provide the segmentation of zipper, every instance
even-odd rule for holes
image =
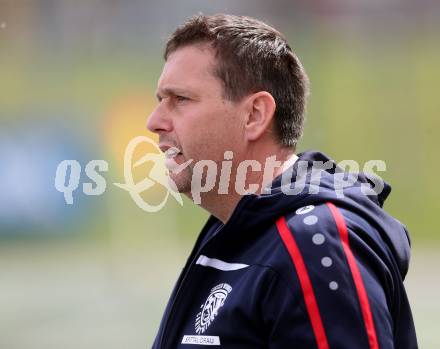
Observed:
[[[197,258],[201,253],[204,248],[219,234],[224,227],[223,227],[212,237],[204,244],[194,256],[185,272],[184,276],[183,276],[175,294],[175,296],[170,307],[169,314],[165,323],[161,337],[159,348],[162,349],[167,348],[163,345],[165,344],[164,339],[165,334],[167,331],[169,323],[170,324],[174,309],[178,299],[180,293],[190,272],[194,265]]]
[[[208,239],[200,248],[198,252],[196,252],[187,269],[178,287],[171,305],[169,309],[169,314],[165,322],[159,343],[159,349],[163,349],[167,348],[164,346],[167,342],[165,336],[172,318],[174,309],[176,305],[179,295],[183,288],[190,271],[193,267],[197,258],[202,252],[202,250],[206,249],[208,245],[212,243],[213,240],[226,230],[226,228],[230,226],[232,222],[241,210],[241,208],[247,200],[246,199],[253,195],[247,195],[242,198],[237,205],[232,215],[227,223],[213,236]]]

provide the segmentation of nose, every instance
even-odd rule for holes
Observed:
[[[150,115],[147,120],[147,124],[146,126],[148,130],[155,133],[164,132],[170,132],[172,129],[172,123],[170,118],[166,117],[166,113],[163,107],[160,103]]]

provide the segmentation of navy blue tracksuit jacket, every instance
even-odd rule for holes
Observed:
[[[240,201],[226,225],[211,216],[202,230],[172,293],[153,345],[153,349],[184,348],[203,348],[207,345],[220,348],[327,349],[414,349],[418,347],[410,308],[403,283],[409,265],[410,249],[408,233],[403,225],[384,211],[382,206],[391,189],[386,183],[380,195],[364,195],[362,185],[376,186],[377,181],[361,173],[353,184],[338,192],[335,184],[341,177],[341,170],[335,166],[322,172],[318,188],[312,177],[311,167],[314,161],[330,161],[323,153],[305,151],[291,168],[293,181],[286,184],[292,188],[297,183],[303,183],[303,190],[295,195],[286,195],[282,188],[286,183],[279,177],[273,181],[270,194],[246,195]],[[306,164],[307,171],[298,171],[299,163]]]

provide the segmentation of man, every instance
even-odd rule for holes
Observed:
[[[166,164],[170,171],[170,180],[178,191],[187,195],[212,214],[201,232],[169,300],[153,348],[198,348],[209,345],[225,348],[288,348],[309,349],[418,348],[410,309],[403,284],[409,261],[409,239],[404,226],[385,212],[381,206],[391,190],[388,185],[364,174],[348,175],[331,160],[317,151],[295,155],[295,149],[302,132],[308,85],[306,73],[282,34],[264,23],[250,18],[229,15],[199,16],[191,19],[176,30],[166,45],[164,66],[157,88],[158,105],[148,120],[147,128],[159,135],[161,149],[167,156]],[[379,193],[370,191],[374,187],[381,189]]]

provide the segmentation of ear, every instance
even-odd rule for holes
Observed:
[[[246,102],[247,117],[245,121],[245,135],[248,141],[254,141],[258,139],[267,131],[269,131],[272,126],[272,121],[274,117],[276,106],[275,100],[271,94],[265,91],[260,91],[249,96]]]

